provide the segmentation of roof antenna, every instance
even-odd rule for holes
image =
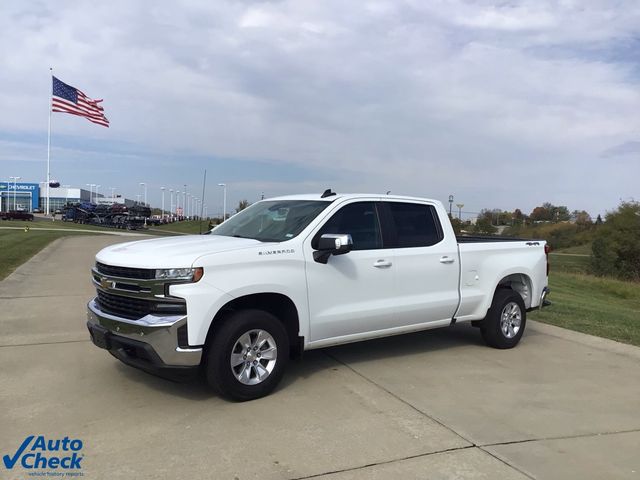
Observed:
[[[331,192],[333,191],[329,188],[330,189],[326,189],[321,196],[321,198],[325,198],[331,196],[333,196],[338,195],[334,192]]]
[[[388,190],[386,193],[386,195],[389,195],[391,192],[391,190]]]

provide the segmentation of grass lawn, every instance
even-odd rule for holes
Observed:
[[[19,266],[41,250],[52,241],[62,237],[74,235],[82,235],[87,233],[66,231],[62,229],[59,231],[39,231],[32,229],[28,232],[21,230],[6,230],[0,230],[0,280],[5,278]]]
[[[640,284],[587,275],[589,256],[556,255],[550,254],[551,269],[549,282],[551,290],[550,299],[553,305],[540,311],[531,312],[530,318],[539,321],[582,332],[640,346]]]
[[[29,226],[31,230],[42,229],[49,229],[64,230],[77,229],[97,231],[103,231],[107,228],[99,226],[84,224],[79,224],[71,222],[65,222],[60,220],[52,221],[48,219],[37,218],[36,221],[32,222],[5,221],[0,223],[0,227],[23,227],[27,225]]]
[[[576,254],[591,255],[592,249],[592,243],[591,242],[580,245],[557,250],[557,253]]]
[[[168,232],[166,233],[174,232],[186,234],[199,234],[201,228],[203,233],[207,231],[208,227],[208,221],[204,220],[201,225],[201,221],[186,221],[176,222],[169,224],[152,227],[149,228],[149,234],[156,234],[160,232]]]

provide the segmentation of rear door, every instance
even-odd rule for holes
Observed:
[[[381,210],[385,224],[389,224],[390,238],[389,242],[393,247],[394,266],[396,275],[396,299],[395,322],[399,327],[429,322],[446,322],[452,318],[456,310],[459,299],[458,282],[460,269],[456,237],[446,238],[435,207],[431,204],[389,200],[381,203]]]

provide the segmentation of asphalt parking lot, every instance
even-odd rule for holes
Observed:
[[[12,455],[28,434],[82,439],[84,478],[102,478],[339,479],[435,478],[524,479],[640,478],[640,349],[532,322],[518,348],[501,352],[484,346],[476,329],[463,326],[308,352],[302,361],[292,363],[280,388],[270,397],[247,403],[230,403],[214,396],[201,383],[175,384],[127,367],[90,343],[85,325],[85,305],[93,293],[88,274],[94,255],[101,247],[127,239],[86,236],[66,238],[55,242],[0,283],[0,452]],[[6,470],[1,464],[2,478],[28,478],[25,469]]]

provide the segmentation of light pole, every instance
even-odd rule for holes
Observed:
[[[146,207],[147,203],[147,184],[144,182],[140,182],[139,185],[144,187],[144,204]]]
[[[183,216],[187,215],[186,214],[187,206],[187,186],[188,185],[184,184],[183,197],[184,195],[183,202]]]
[[[85,185],[90,187],[90,197],[89,202],[92,203],[93,199],[92,195],[93,193],[93,187],[97,186],[95,185],[97,184],[87,184]]]
[[[190,218],[190,208],[191,194],[187,193],[186,196],[185,203],[186,217],[189,218]]]
[[[68,203],[69,193],[68,191],[71,185],[62,185],[62,187],[66,189],[66,199],[65,205],[69,204]]]
[[[9,178],[7,181],[6,201],[6,208],[7,212],[9,211],[10,207],[10,198],[9,194],[10,190],[10,183],[13,178],[14,177],[9,177]]]
[[[170,215],[168,216],[173,217],[173,197],[174,191],[173,189],[169,189],[170,195],[170,211],[169,209]]]
[[[454,196],[450,194],[448,200],[450,204],[449,217],[452,218],[452,205],[454,200]]]
[[[459,220],[461,220],[461,210],[464,206],[465,205],[461,203],[457,203],[456,206],[458,207],[459,211]]]
[[[97,204],[98,202],[98,189],[102,186],[100,185],[95,185],[96,189],[95,190],[95,197],[94,197],[96,201]]]
[[[162,196],[162,211],[161,218],[164,218],[165,216],[165,187],[163,186],[161,186]]]
[[[226,209],[227,191],[227,187],[226,183],[219,183],[218,186],[223,187],[223,217],[222,221],[224,222],[226,219]]]
[[[140,200],[141,194],[136,194],[137,199],[136,204],[140,205],[138,204],[140,204]]]
[[[12,176],[8,179],[13,180],[14,186],[14,210],[16,210],[16,194],[17,184],[17,180],[21,179],[21,177],[19,176]],[[7,199],[7,210],[9,210],[9,196]],[[7,189],[7,195],[9,191],[9,190],[8,191]],[[8,183],[9,186],[9,182]]]
[[[114,193],[117,188],[115,187],[109,187],[109,188],[111,191],[111,197],[112,203],[115,203],[115,195]]]
[[[178,215],[179,204],[180,196],[180,191],[178,190],[176,190],[176,202],[175,206],[176,212],[176,218]]]
[[[17,180],[19,180],[22,178],[19,176],[15,177],[14,178],[14,210],[18,209],[17,208],[16,196],[17,188]]]

